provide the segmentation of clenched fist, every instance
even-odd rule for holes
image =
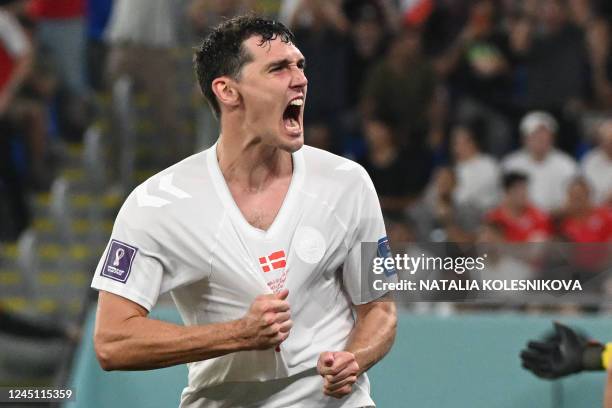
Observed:
[[[247,344],[247,349],[254,349],[261,350],[276,347],[288,337],[292,324],[290,312],[290,306],[286,299],[289,292],[285,289],[276,294],[261,295],[255,298],[250,307],[249,310],[241,320],[242,328],[242,332]]]
[[[341,398],[351,393],[353,384],[357,381],[357,377],[360,369],[353,353],[345,351],[337,352],[324,352],[320,354],[317,366],[317,370],[324,380],[323,391],[325,395],[331,396],[337,398]]]

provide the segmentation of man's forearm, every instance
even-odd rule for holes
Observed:
[[[359,375],[366,371],[384,357],[390,349],[393,343],[395,338],[397,322],[396,307],[394,302],[389,299],[385,301],[381,301],[359,306],[357,310],[357,321],[347,344],[346,350],[354,354],[360,369]]]
[[[206,325],[183,326],[139,316],[128,319],[120,326],[112,332],[97,331],[95,337],[96,351],[102,367],[106,370],[143,370],[159,368],[180,364],[208,359],[243,350],[247,348],[247,341],[243,335],[242,324],[240,320]]]

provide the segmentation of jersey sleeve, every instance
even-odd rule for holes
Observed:
[[[128,197],[116,219],[110,239],[98,263],[91,287],[98,290],[104,290],[123,297],[137,303],[150,311],[157,301],[160,291],[163,274],[163,260],[158,245],[153,236],[155,229],[155,220],[147,220],[145,216],[137,211],[138,207],[134,205],[130,197]]]
[[[373,184],[365,169],[358,167],[361,172],[359,194],[354,198],[356,207],[354,212],[353,227],[348,238],[348,254],[343,265],[342,276],[343,285],[354,305],[368,303],[386,294],[386,290],[375,290],[374,281],[379,280],[386,282],[397,282],[397,274],[395,268],[374,268],[375,258],[382,259],[392,258],[386,233],[382,212],[377,194]]]

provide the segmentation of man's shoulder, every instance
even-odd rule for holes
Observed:
[[[355,181],[368,175],[366,171],[361,165],[354,161],[327,151],[310,146],[305,145],[301,150],[309,177],[321,177],[325,180],[346,182]]]
[[[205,152],[199,152],[151,176],[134,188],[127,197],[119,213],[119,217],[126,218],[138,223],[158,223],[165,218],[163,214],[167,214],[175,209],[178,203],[186,204],[191,201],[194,197],[202,194],[201,190],[211,183],[206,183],[208,172],[205,160]],[[184,210],[184,205],[180,207]]]
[[[326,171],[333,170],[339,166],[346,166],[350,167],[352,162],[353,164],[358,165],[356,162],[325,150],[310,146],[304,145],[300,150],[300,151],[304,158],[306,165],[311,167],[316,166],[325,170]]]

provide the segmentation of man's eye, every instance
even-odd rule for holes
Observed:
[[[279,66],[271,68],[270,72],[280,71],[283,68]]]

